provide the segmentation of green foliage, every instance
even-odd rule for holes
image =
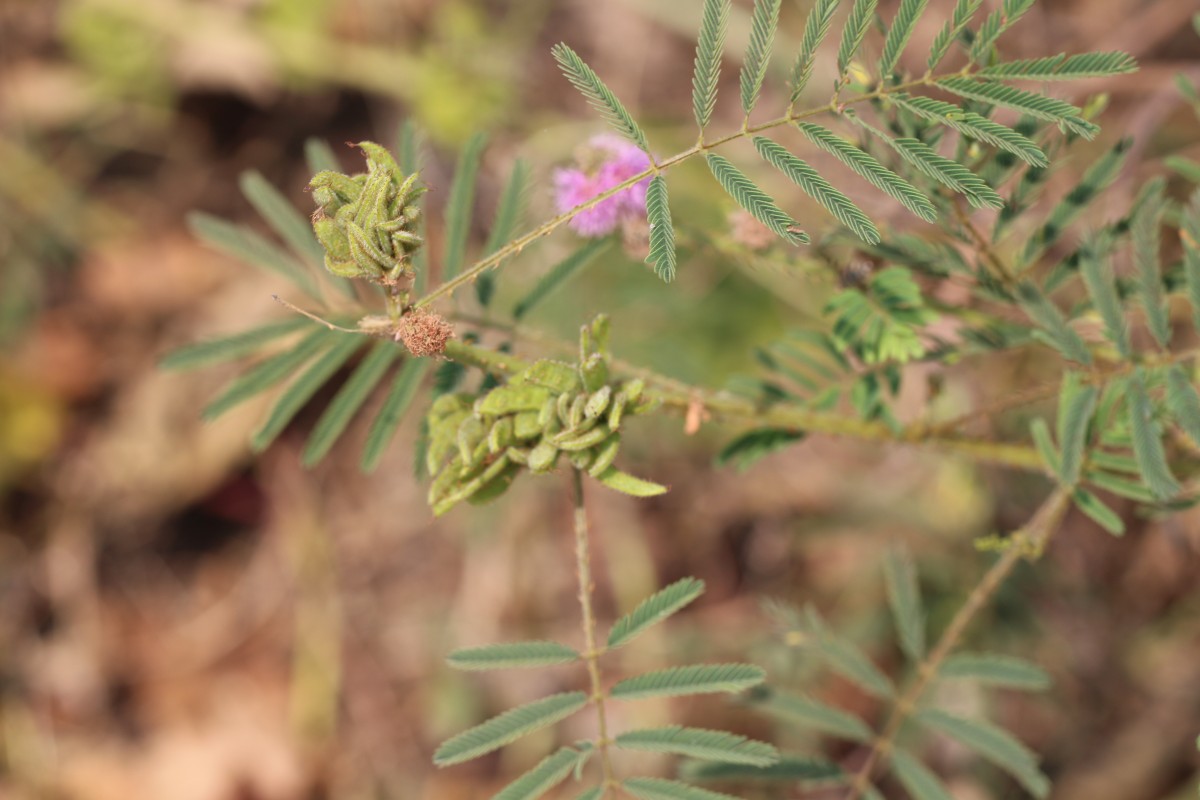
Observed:
[[[1059,403],[1057,434],[1060,447],[1059,478],[1064,485],[1072,487],[1079,481],[1087,439],[1088,425],[1096,406],[1097,394],[1095,387],[1080,385],[1081,380],[1078,373],[1067,372],[1063,380]]]
[[[862,43],[875,15],[877,0],[855,0],[844,27],[842,37],[837,56],[837,68],[839,76],[845,76]]]
[[[400,354],[399,350],[392,342],[382,341],[374,344],[367,355],[338,392],[316,424],[305,448],[302,459],[306,466],[311,466],[321,461],[350,424],[369,395],[373,391]]]
[[[215,399],[204,410],[205,419],[214,419],[247,399],[276,385],[290,376],[305,363],[333,341],[333,336],[329,331],[323,329],[312,331],[291,349],[277,354],[263,361],[236,379]]]
[[[982,77],[1009,80],[1015,79],[1045,81],[1056,80],[1073,80],[1131,73],[1137,70],[1136,60],[1124,52],[1095,52],[1068,56],[1061,54],[1050,57],[999,63],[983,67],[978,74]]]
[[[657,275],[666,282],[671,282],[675,278],[676,264],[675,237],[668,202],[668,196],[665,178],[658,174],[651,181],[647,189],[646,198],[647,219],[649,224],[649,252],[645,262],[652,264]]]
[[[975,81],[964,78],[950,78],[939,81],[938,85],[957,95],[973,100],[1015,110],[1033,117],[1057,123],[1063,128],[1087,139],[1093,139],[1099,132],[1098,126],[1083,119],[1081,110],[1065,102],[1014,87],[1001,85],[996,83]]]
[[[744,112],[748,117],[757,101],[766,72],[772,49],[774,36],[778,23],[781,0],[755,0],[751,22],[751,37],[743,61],[743,65],[739,76],[741,104]]]
[[[772,715],[803,724],[806,728],[842,739],[869,744],[873,736],[870,727],[856,716],[811,698],[780,692],[776,690],[763,690],[752,695],[752,701],[756,707]]]
[[[512,311],[512,316],[519,320],[577,272],[591,263],[611,246],[611,239],[595,239],[589,241],[561,260],[535,283],[533,287],[516,303]]]
[[[246,227],[232,224],[200,212],[192,212],[186,219],[193,234],[211,246],[242,262],[273,272],[286,278],[307,295],[316,297],[319,293],[316,284],[306,267],[290,254],[263,236]]]
[[[581,755],[578,751],[564,747],[542,761],[515,781],[493,796],[493,800],[535,800],[563,782],[574,769]]]
[[[795,104],[810,80],[815,63],[816,51],[827,36],[831,27],[834,13],[838,5],[837,0],[818,0],[811,8],[806,23],[801,48],[792,67],[789,83],[791,90],[790,101]]]
[[[949,127],[963,135],[1013,154],[1028,164],[1037,167],[1049,166],[1049,161],[1040,147],[1027,137],[1010,128],[988,119],[972,111],[965,111],[952,104],[930,98],[912,96],[902,93],[895,93],[890,97],[898,106],[924,119]]]
[[[267,324],[238,334],[198,343],[175,350],[163,358],[158,364],[164,369],[185,370],[211,366],[255,354],[272,342],[309,326],[312,322],[302,317],[294,317],[289,319]]]
[[[1050,793],[1050,780],[1038,769],[1036,756],[1011,735],[988,723],[961,718],[936,709],[922,709],[914,715],[915,720],[924,726],[950,737],[1008,772],[1028,791],[1037,798],[1044,798]]]
[[[707,157],[708,166],[713,175],[729,195],[743,208],[783,239],[791,244],[804,244],[810,241],[808,235],[799,230],[798,224],[780,209],[769,196],[753,183],[724,157],[710,153]]]
[[[584,692],[568,692],[547,697],[505,712],[444,742],[434,754],[434,762],[439,766],[446,766],[478,758],[535,731],[553,724],[577,712],[586,705],[588,698]]]
[[[1178,494],[1180,487],[1170,470],[1161,439],[1161,429],[1154,417],[1153,407],[1146,388],[1144,370],[1139,367],[1128,382],[1127,390],[1128,404],[1128,418],[1133,450],[1138,464],[1141,476],[1152,493],[1160,500],[1168,499]]]
[[[805,432],[778,428],[759,428],[748,432],[738,437],[723,448],[716,457],[716,465],[721,466],[732,465],[740,471],[744,471],[764,457],[805,438]]]
[[[933,41],[927,61],[927,66],[930,72],[934,70],[945,56],[953,42],[958,39],[982,4],[982,0],[957,0],[951,18],[945,22]]]
[[[1137,203],[1138,209],[1133,221],[1132,230],[1134,259],[1137,270],[1137,289],[1146,319],[1147,327],[1160,347],[1167,347],[1170,339],[1170,330],[1166,302],[1164,298],[1159,264],[1161,241],[1161,224],[1165,203],[1165,181],[1159,178],[1150,182],[1141,192],[1142,202]]]
[[[641,675],[618,682],[611,690],[610,696],[616,699],[631,700],[651,698],[716,693],[739,693],[765,681],[765,672],[753,664],[734,664],[698,665],[670,668]]]
[[[704,581],[689,577],[681,579],[657,592],[643,601],[629,614],[621,618],[614,625],[608,638],[607,647],[612,648],[621,647],[649,628],[673,615],[699,597],[704,592]]]
[[[701,27],[698,39],[694,66],[693,87],[693,109],[697,125],[702,129],[707,126],[715,106],[723,47],[730,7],[730,0],[705,0]]]
[[[1040,667],[1018,658],[994,654],[973,654],[961,653],[948,656],[941,665],[938,672],[939,678],[969,680],[983,685],[1029,691],[1042,691],[1050,687],[1051,679]]]
[[[465,255],[473,209],[476,181],[481,155],[486,142],[486,136],[480,132],[471,137],[460,154],[447,200],[445,212],[446,228],[445,249],[442,271],[443,281],[452,278],[460,271]]]
[[[615,742],[620,748],[673,754],[716,762],[757,766],[769,766],[778,761],[778,751],[771,745],[721,731],[705,730],[674,725],[660,728],[635,730],[617,736]]]
[[[924,12],[929,0],[902,0],[886,36],[879,67],[880,75],[887,76],[892,73],[901,54],[908,43],[917,21]]]
[[[1035,286],[1029,282],[1023,282],[1018,286],[1017,295],[1021,307],[1038,327],[1034,332],[1034,336],[1044,343],[1054,348],[1066,359],[1086,365],[1092,364],[1092,357],[1086,345],[1076,331],[1069,326],[1061,311]]]
[[[676,781],[653,778],[632,778],[622,782],[621,786],[624,791],[640,800],[737,800],[730,795],[698,788]]]
[[[907,657],[915,662],[923,658],[925,651],[924,615],[922,610],[915,566],[908,551],[898,548],[890,548],[884,559],[884,572],[887,594],[902,649]]]
[[[905,790],[913,800],[954,800],[952,796],[936,775],[926,768],[916,759],[901,751],[894,751],[890,757],[892,767]]]
[[[891,361],[903,363],[922,356],[926,350],[919,337],[919,328],[933,319],[930,313],[924,306],[922,295],[909,270],[899,267],[890,267],[872,275],[865,290],[847,289],[835,295],[826,306],[826,312],[834,318],[833,335],[866,364],[878,364]]]
[[[366,471],[373,471],[403,418],[405,412],[412,402],[429,367],[429,361],[413,359],[406,362],[401,370],[397,372],[390,390],[368,434],[362,461],[362,468]]]
[[[566,44],[561,43],[554,46],[552,54],[569,81],[615,129],[644,151],[649,152],[649,147],[643,132],[626,109],[590,67]],[[713,93],[715,93],[715,76]]]
[[[518,668],[530,668],[567,663],[579,660],[579,654],[570,648],[555,642],[543,641],[530,641],[499,644],[456,650],[447,657],[448,664],[458,669],[472,671]]]

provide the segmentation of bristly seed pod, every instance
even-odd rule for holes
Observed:
[[[575,430],[579,428],[583,421],[585,409],[588,399],[587,394],[579,394],[573,399],[568,416],[568,428]]]
[[[611,386],[605,385],[591,395],[587,400],[584,411],[585,416],[590,419],[599,417],[607,408],[613,393]]]

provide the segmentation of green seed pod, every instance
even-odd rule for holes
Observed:
[[[558,396],[556,406],[557,417],[562,426],[570,427],[570,411],[573,400],[573,395],[567,392],[563,392]]]
[[[585,416],[590,419],[599,417],[608,407],[613,394],[611,386],[605,385],[591,395],[587,400],[584,410]]]
[[[493,474],[489,468],[489,476],[485,477],[484,482],[480,489],[467,498],[468,502],[474,505],[483,504],[504,493],[511,485],[516,476],[520,471],[520,465],[515,463],[506,463],[504,468]]]
[[[624,390],[620,390],[616,394],[613,400],[608,416],[607,425],[610,430],[615,432],[619,430],[623,414],[626,407],[628,398]]]
[[[514,423],[512,417],[503,417],[495,422],[492,426],[488,436],[488,447],[490,452],[494,454],[500,452],[513,441]]]
[[[482,422],[474,416],[468,416],[463,420],[457,431],[456,441],[460,458],[463,462],[468,464],[472,462],[476,446],[482,442],[487,432]]]
[[[347,261],[350,257],[349,241],[344,231],[330,217],[320,217],[313,221],[314,232],[326,252],[326,258],[338,262]]]
[[[514,425],[513,435],[516,440],[525,441],[535,438],[542,433],[542,426],[540,422],[541,412],[523,411],[514,415],[513,420]],[[553,401],[549,401],[552,409],[553,409]]]
[[[468,479],[480,473],[487,464],[487,457],[489,453],[489,449],[486,437],[476,445],[472,451],[470,459],[461,465],[460,472],[460,479]]]
[[[535,362],[528,368],[517,376],[516,380],[545,387],[556,393],[576,391],[580,385],[580,381],[577,369],[572,365],[557,361],[546,359],[542,359]]]
[[[506,415],[524,411],[539,411],[551,395],[550,390],[539,386],[527,385],[513,386],[509,385],[494,388],[482,399],[479,407],[482,413],[492,415]]]
[[[590,448],[603,441],[611,435],[610,431],[603,427],[599,427],[569,439],[556,439],[555,442],[560,450],[571,452]]]
[[[535,474],[547,473],[553,469],[559,455],[560,450],[544,440],[531,450],[528,457],[528,468]]]
[[[636,403],[643,393],[645,386],[645,380],[638,378],[629,381],[624,384],[622,388],[625,393],[629,403]]]
[[[556,416],[557,403],[556,402],[557,398],[551,398],[544,402],[538,413],[537,421],[540,429],[545,429]]]
[[[567,427],[572,430],[578,429],[584,419],[584,414],[589,395],[583,394],[579,394],[574,397],[569,410]]]
[[[589,474],[593,476],[601,474],[613,464],[620,448],[620,435],[613,433],[593,450],[595,458],[588,470]]]
[[[608,368],[607,363],[603,357],[597,353],[590,356],[582,362],[580,369],[585,389],[589,392],[597,391],[608,382]]]
[[[594,457],[594,453],[590,450],[583,450],[570,453],[568,459],[573,468],[579,470],[586,470]]]
[[[530,450],[526,448],[509,447],[505,452],[511,461],[520,465],[528,465]]]

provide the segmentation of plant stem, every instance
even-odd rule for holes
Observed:
[[[895,704],[882,733],[875,741],[866,760],[853,777],[844,800],[857,800],[869,786],[874,768],[890,754],[900,729],[911,714],[916,711],[919,700],[935,677],[942,663],[958,643],[970,622],[992,597],[1024,556],[1039,554],[1057,530],[1062,517],[1070,506],[1070,488],[1058,487],[1041,505],[1027,524],[1013,535],[1011,545],[992,566],[956,613],[935,646],[918,667],[916,676]]]
[[[964,72],[958,71],[949,75],[928,76],[893,86],[883,87],[851,98],[798,112],[790,110],[784,116],[753,126],[743,126],[734,132],[711,140],[702,139],[690,148],[657,163],[606,191],[577,206],[550,219],[531,231],[513,240],[416,301],[414,307],[424,307],[443,295],[454,291],[463,285],[474,280],[487,269],[496,267],[508,257],[518,254],[535,241],[549,234],[581,212],[628,188],[677,164],[731,142],[774,128],[827,113],[840,113],[845,107],[876,99],[917,87],[935,85],[940,80],[951,77],[961,77]]]
[[[593,586],[590,565],[590,551],[587,515],[584,500],[582,479],[580,470],[572,470],[576,559],[585,648],[583,654],[590,680],[591,698],[596,706],[598,725],[598,735],[597,748],[601,763],[604,790],[600,797],[607,796],[609,789],[617,785],[610,758],[605,699],[598,663],[598,659],[602,652],[596,645],[596,623],[591,601]]]

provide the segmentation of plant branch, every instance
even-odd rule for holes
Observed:
[[[866,760],[853,777],[844,800],[857,800],[870,784],[874,769],[893,749],[896,737],[907,719],[915,711],[922,696],[935,677],[942,663],[958,643],[969,624],[1000,587],[1024,556],[1040,554],[1058,529],[1060,521],[1070,505],[1070,488],[1058,487],[1043,503],[1024,527],[1014,533],[1009,547],[987,572],[952,619],[933,649],[920,664],[912,682],[895,704],[882,733],[875,741]]]
[[[658,162],[621,183],[577,206],[550,219],[534,229],[510,242],[428,293],[414,303],[414,307],[422,307],[472,281],[489,268],[494,268],[511,256],[518,254],[535,241],[549,234],[581,212],[591,208],[612,196],[648,178],[653,177],[675,165],[734,141],[747,138],[754,134],[827,113],[839,113],[846,107],[877,99],[918,87],[936,85],[938,81],[952,77],[963,77],[962,70],[949,74],[925,77],[892,86],[883,86],[873,91],[842,100],[835,100],[825,105],[796,112],[791,110],[783,116],[752,126],[743,126],[734,132],[712,140],[701,140],[690,148]]]
[[[574,505],[574,519],[576,562],[585,646],[584,657],[590,681],[591,697],[596,706],[598,725],[597,749],[600,757],[603,779],[602,798],[608,795],[609,789],[617,786],[609,752],[609,741],[604,693],[597,659],[602,651],[596,647],[596,622],[591,603],[593,584],[590,567],[590,548],[588,536],[588,523],[583,491],[581,471],[572,469],[572,490]]]

